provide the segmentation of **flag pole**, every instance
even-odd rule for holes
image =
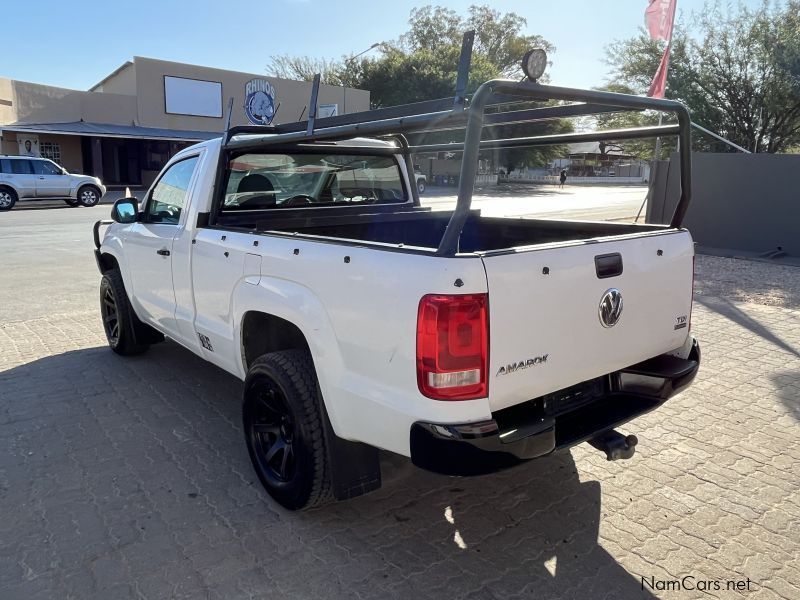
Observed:
[[[665,52],[666,54],[666,59],[665,70],[667,73],[664,77],[664,90],[666,88],[669,60],[670,56],[672,39],[674,32],[674,23],[677,10],[677,0],[675,0],[671,17],[670,35]],[[657,136],[655,145],[654,156],[654,160],[660,160],[661,146],[661,138]],[[662,126],[663,113],[659,113],[659,120],[658,125]]]
[[[668,66],[674,29],[674,23],[677,10],[677,0],[673,0],[671,4],[672,12],[670,23],[669,36],[667,40],[667,46],[660,62],[650,90],[648,92],[649,96],[651,92],[656,93],[653,89],[655,81],[661,74],[661,70],[662,62],[664,67],[663,74],[663,86],[661,89],[661,97],[663,98],[666,85]],[[648,190],[636,216],[634,222],[638,222],[640,216],[652,193],[661,152],[661,137],[656,137],[653,161]],[[652,23],[648,19],[652,17],[650,10],[658,0],[650,0],[650,5],[645,12],[645,19],[651,38],[662,39],[653,29]],[[658,125],[661,126],[663,119],[663,113],[659,112],[659,118]]]

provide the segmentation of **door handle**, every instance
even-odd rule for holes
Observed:
[[[45,179],[45,177],[43,176],[39,176],[40,181],[41,180]]]
[[[162,256],[170,256],[170,251],[166,249],[160,249],[156,251],[157,253],[158,254]]]

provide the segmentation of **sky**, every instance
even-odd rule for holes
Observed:
[[[272,54],[306,55],[319,58],[339,58],[356,54],[376,43],[396,39],[406,30],[410,10],[421,3],[402,0],[267,0],[243,2],[212,0],[136,0],[118,3],[111,0],[38,0],[35,4],[18,0],[0,0],[5,44],[0,55],[0,77],[86,90],[134,55],[262,74]],[[488,3],[499,12],[516,12],[527,19],[527,33],[542,35],[556,46],[549,72],[552,84],[575,87],[593,87],[606,82],[608,74],[604,50],[609,43],[635,35],[642,24],[647,0],[491,0],[439,0],[435,3],[465,14],[470,4]],[[704,0],[678,0],[678,18],[690,19],[692,11],[701,11]],[[756,6],[761,0],[745,0],[744,4]]]

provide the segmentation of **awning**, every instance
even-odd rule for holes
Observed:
[[[66,123],[23,124],[0,125],[0,131],[20,133],[73,135],[116,138],[163,140],[172,141],[202,141],[222,136],[220,132],[181,130],[99,123],[93,123],[81,121]]]

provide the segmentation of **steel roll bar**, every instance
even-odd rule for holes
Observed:
[[[529,81],[517,82],[510,80],[496,79],[483,83],[473,95],[469,105],[456,206],[435,254],[439,256],[454,256],[458,251],[458,240],[469,216],[478,165],[478,158],[481,147],[491,147],[497,140],[481,141],[486,106],[492,97],[498,94],[520,97],[531,100],[557,100],[576,101],[629,110],[655,110],[676,114],[678,121],[677,129],[672,125],[667,132],[658,127],[638,128],[638,134],[648,130],[653,135],[677,134],[680,141],[680,173],[681,195],[670,222],[670,227],[680,227],[691,198],[691,124],[689,112],[683,104],[675,101],[592,90],[580,90],[544,85]],[[552,144],[567,143],[581,138],[572,134],[526,137],[521,145]],[[596,132],[586,138],[597,139],[602,132]],[[619,135],[623,131],[617,130],[613,135]],[[410,149],[419,151],[417,146]]]

